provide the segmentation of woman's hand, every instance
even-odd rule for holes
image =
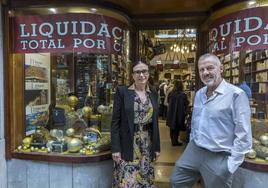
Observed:
[[[157,161],[160,156],[160,152],[155,152],[155,161]]]
[[[117,153],[112,153],[112,159],[116,162],[120,161],[121,159],[121,153],[119,152],[115,152]]]

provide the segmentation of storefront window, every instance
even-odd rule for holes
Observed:
[[[11,55],[12,79],[13,84],[17,85],[13,91],[13,124],[11,130],[13,136],[11,149],[19,153],[45,153],[66,155],[71,154],[89,155],[110,149],[110,138],[109,134],[112,110],[112,100],[115,87],[119,84],[129,84],[129,33],[127,20],[122,16],[107,10],[89,7],[77,8],[43,8],[14,10],[10,11],[10,20],[12,31],[10,35],[12,43]]]
[[[248,96],[252,115],[251,120],[253,136],[253,150],[245,156],[249,159],[254,161],[254,162],[267,163],[268,159],[268,57],[267,28],[268,18],[266,13],[268,9],[268,6],[261,6],[255,3],[253,7],[248,7],[235,12],[230,13],[226,15],[214,14],[214,16],[218,18],[212,18],[210,26],[210,51],[218,55],[220,58],[224,66],[224,78],[229,82],[239,87],[245,91]]]

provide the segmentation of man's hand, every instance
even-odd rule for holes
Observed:
[[[155,152],[155,161],[157,161],[160,156],[160,152]]]
[[[119,162],[121,159],[121,153],[119,152],[115,152],[117,153],[112,153],[112,158],[115,162]]]

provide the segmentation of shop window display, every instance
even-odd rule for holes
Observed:
[[[261,38],[265,29],[264,25],[267,23],[267,18],[262,13],[262,11],[266,11],[268,7],[264,6],[265,7],[253,7],[242,11],[229,14],[215,20],[211,23],[210,34],[210,50],[219,56],[223,64],[224,68],[223,76],[227,81],[236,85],[245,91],[248,96],[251,109],[251,120],[253,139],[253,146],[251,151],[246,154],[247,160],[260,164],[267,164],[268,160],[268,96],[267,92],[268,86],[268,50],[266,41]],[[245,22],[240,22],[242,20]]]
[[[11,130],[13,136],[17,136],[12,143],[11,149],[16,153],[32,154],[39,153],[53,155],[91,155],[110,149],[110,127],[112,111],[113,89],[119,84],[128,84],[129,80],[129,33],[126,23],[109,16],[105,16],[105,10],[98,14],[72,13],[67,11],[66,14],[52,15],[48,14],[42,15],[32,15],[36,11],[24,9],[23,11],[14,12],[9,16],[15,30],[11,62],[14,62],[11,66],[14,71],[12,81],[22,84],[13,93],[21,93],[20,99],[14,96],[14,104],[22,98],[22,103],[13,109],[14,116],[21,120],[20,124],[13,123]],[[64,12],[66,9],[58,9]]]

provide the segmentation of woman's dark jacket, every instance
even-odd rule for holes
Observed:
[[[112,118],[111,137],[112,153],[119,152],[121,153],[121,159],[128,161],[133,161],[133,156],[134,124],[134,106],[135,90],[129,88],[125,86],[119,86],[116,90],[114,97],[113,112]],[[157,112],[158,106],[157,99],[158,95],[156,91],[150,90],[152,91],[148,93],[153,107],[152,126],[152,158],[156,157],[155,156],[155,152],[160,152],[160,140],[159,136],[158,117],[158,110]]]
[[[169,94],[168,99],[168,103],[167,122],[167,126],[168,126],[173,130],[178,130],[178,131],[182,130],[182,131],[186,130],[185,119],[187,112],[188,105],[189,103],[186,94],[180,91],[173,91]]]

